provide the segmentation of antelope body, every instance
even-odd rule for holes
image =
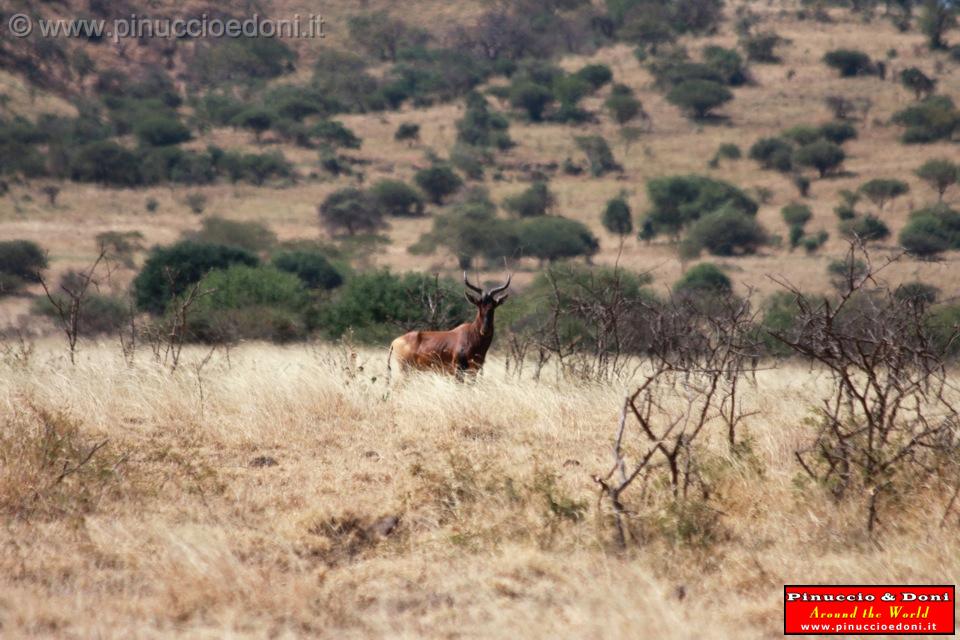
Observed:
[[[395,357],[401,371],[412,369],[440,371],[461,377],[465,371],[476,372],[483,366],[486,354],[492,342],[494,331],[494,313],[496,308],[506,300],[509,294],[499,295],[510,286],[511,275],[503,285],[486,291],[470,283],[464,271],[464,284],[469,290],[464,292],[466,299],[477,307],[477,315],[472,322],[462,324],[449,331],[411,331],[397,338],[392,342],[388,359],[388,376],[391,369],[391,360]]]

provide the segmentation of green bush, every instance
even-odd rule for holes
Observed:
[[[636,117],[642,110],[642,104],[634,95],[633,91],[630,87],[621,84],[617,84],[613,86],[610,94],[606,100],[605,105],[614,121],[619,125],[623,126]]]
[[[633,229],[632,214],[631,210],[625,196],[622,195],[608,200],[602,216],[602,224],[607,231],[618,236],[624,237],[632,233]]]
[[[70,175],[73,180],[80,182],[90,182],[102,184],[106,186],[127,187],[138,186],[142,181],[138,159],[132,152],[112,141],[96,141],[80,147],[70,162]]]
[[[744,37],[740,42],[746,52],[747,58],[751,61],[763,63],[778,63],[782,60],[776,55],[776,47],[788,41],[774,32],[764,32]]]
[[[93,337],[115,333],[119,329],[127,325],[130,320],[130,309],[126,301],[121,297],[101,294],[89,291],[84,297],[78,311],[78,335],[86,337]],[[33,313],[51,318],[59,321],[59,315],[53,303],[46,296],[35,300],[33,307]],[[70,300],[65,294],[53,292],[54,299],[65,308],[69,308]]]
[[[507,132],[509,125],[508,121],[501,115],[491,111],[485,98],[477,92],[472,92],[466,96],[466,110],[463,118],[456,122],[457,132],[457,141],[475,147],[494,147],[501,150],[510,148],[513,144]]]
[[[821,178],[838,169],[842,164],[846,156],[841,147],[826,140],[820,140],[800,147],[795,154],[795,160],[800,165],[815,168],[818,172]]]
[[[420,137],[420,125],[415,123],[401,123],[398,127],[394,135],[394,139],[397,141],[406,141],[411,143],[414,141],[418,141]]]
[[[484,168],[493,163],[493,157],[491,153],[488,149],[481,147],[476,147],[460,143],[456,143],[453,147],[450,152],[449,158],[450,164],[462,173],[468,180],[482,180],[484,175]]]
[[[162,115],[154,115],[143,120],[135,126],[135,133],[142,144],[154,146],[163,146],[174,145],[191,140],[191,131],[176,118]]]
[[[331,234],[345,233],[351,237],[359,233],[370,234],[378,232],[387,227],[387,223],[384,219],[384,211],[373,196],[359,189],[352,187],[346,187],[338,190],[329,195],[318,208],[318,213],[322,226]]]
[[[733,99],[733,94],[721,84],[707,80],[686,80],[670,90],[666,97],[668,101],[698,119],[705,118],[712,110]]]
[[[941,158],[937,159],[931,159],[927,161],[916,171],[916,175],[929,184],[938,194],[938,200],[942,201],[945,193],[949,188],[960,181],[960,166],[947,159]]]
[[[550,89],[542,85],[526,80],[519,79],[512,84],[510,92],[510,102],[513,108],[525,110],[530,121],[539,122],[543,120],[545,110],[557,99]]]
[[[133,288],[136,305],[139,309],[155,313],[162,313],[171,299],[185,292],[189,286],[199,281],[211,270],[222,269],[234,264],[256,266],[259,261],[255,255],[245,250],[228,246],[181,241],[173,245],[154,248],[133,283]]]
[[[243,249],[252,253],[256,253],[268,250],[276,244],[277,238],[275,233],[263,224],[254,221],[244,222],[226,219],[216,216],[209,216],[202,221],[200,230],[184,233],[184,239],[200,244],[210,244],[234,247]]]
[[[932,142],[940,140],[950,140],[955,132],[960,126],[960,112],[956,108],[952,99],[947,96],[931,96],[919,103],[893,114],[892,122],[905,128],[902,138],[903,142],[909,144],[919,144]]]
[[[838,49],[825,54],[822,61],[829,66],[839,71],[841,77],[852,77],[860,75],[870,75],[875,73],[876,69],[869,56],[861,51],[845,49]]]
[[[809,206],[798,203],[791,203],[781,208],[781,215],[788,226],[795,226],[804,227],[812,217],[812,212]]]
[[[457,192],[463,185],[463,181],[449,166],[441,164],[434,164],[433,166],[420,170],[415,174],[414,179],[417,184],[434,204],[440,205],[449,196]]]
[[[422,197],[415,189],[400,180],[383,179],[374,184],[370,190],[370,193],[380,208],[388,215],[400,217],[413,217],[422,216],[424,212],[424,202]]]
[[[187,331],[193,339],[209,343],[231,342],[241,339],[260,339],[284,342],[304,337],[307,330],[305,315],[308,300],[302,283],[297,276],[269,266],[234,265],[224,269],[214,270],[203,278],[201,286],[211,293],[197,299],[188,314]]]
[[[471,319],[474,309],[463,299],[462,284],[446,278],[436,280],[428,274],[419,273],[393,274],[388,271],[375,271],[358,274],[347,280],[330,303],[320,311],[320,325],[329,337],[338,338],[350,330],[355,340],[383,344],[407,330],[420,329],[447,329]],[[428,299],[436,301],[434,314],[429,310]]]
[[[900,236],[900,243],[909,254],[922,258],[931,258],[947,250],[953,250],[960,249],[960,213],[940,203],[936,205],[916,211],[911,214],[907,224],[902,230]]]
[[[409,251],[419,254],[430,254],[440,247],[445,247],[456,257],[461,268],[470,269],[474,259],[480,257],[495,260],[508,256],[519,255],[519,237],[517,221],[496,219],[496,207],[490,200],[485,190],[476,189],[468,192],[462,200],[454,205],[445,213],[434,217],[432,230],[421,238]]]
[[[47,256],[40,246],[31,240],[8,240],[0,242],[0,276],[4,276],[5,283],[0,289],[0,296],[4,293],[11,293],[20,283],[35,283],[40,281],[40,273],[48,267]]]
[[[934,304],[937,300],[940,291],[937,287],[918,281],[901,283],[894,291],[893,294],[896,299],[903,301],[921,305],[925,307]]]
[[[901,71],[900,76],[901,85],[914,92],[916,100],[930,95],[934,92],[936,85],[936,81],[930,78],[916,67],[910,67]]]
[[[276,113],[261,107],[251,107],[244,110],[235,116],[231,122],[232,125],[246,129],[253,133],[257,142],[259,142],[263,133],[270,129],[277,120]]]
[[[322,120],[309,128],[308,132],[311,138],[317,140],[320,144],[334,148],[338,147],[350,149],[359,149],[362,145],[362,140],[351,130],[344,126],[341,122],[333,120]]]
[[[620,165],[616,162],[608,144],[602,136],[598,135],[592,135],[588,136],[578,136],[574,139],[577,145],[585,154],[589,163],[591,174],[595,177],[599,177],[609,172],[621,169]]]
[[[724,84],[732,86],[740,86],[746,84],[748,80],[748,74],[742,57],[736,50],[723,48],[719,46],[712,45],[704,48],[703,54],[704,62],[719,73]]]
[[[613,74],[608,65],[595,63],[586,65],[575,72],[576,76],[586,81],[596,90],[611,82],[613,78]]]
[[[272,257],[271,262],[273,266],[282,271],[296,275],[308,289],[331,290],[343,284],[343,276],[330,262],[325,255],[318,251],[304,250],[288,250],[275,253]]]
[[[856,139],[858,134],[854,126],[848,122],[842,121],[831,121],[820,126],[820,133],[825,139],[838,145],[841,145],[848,140]]]
[[[859,187],[859,191],[874,203],[881,211],[887,203],[909,192],[910,189],[908,184],[901,180],[895,179],[875,178],[863,184]]]
[[[777,137],[761,138],[753,144],[749,151],[750,158],[760,163],[763,168],[786,172],[792,170],[793,158],[793,146],[784,139]]]
[[[760,337],[767,352],[776,357],[786,357],[792,355],[792,349],[779,340],[773,337],[773,333],[791,336],[800,328],[799,319],[801,310],[797,303],[797,296],[789,292],[782,291],[773,294],[763,302],[760,326]]]
[[[678,294],[695,296],[700,295],[728,295],[732,293],[732,281],[713,263],[703,262],[689,269],[674,285],[674,291]]]
[[[889,237],[890,233],[889,229],[885,223],[877,217],[870,215],[843,222],[840,226],[841,233],[846,236],[855,236],[866,242],[883,240]]]
[[[714,212],[703,215],[692,224],[686,239],[687,246],[695,252],[704,249],[714,255],[725,256],[753,254],[768,241],[766,233],[753,216],[747,214],[731,206],[725,206]]]
[[[552,262],[556,260],[581,256],[590,257],[600,249],[598,241],[583,223],[557,216],[542,216],[528,219],[520,226],[520,243],[522,254],[544,261]]]
[[[681,230],[699,218],[703,214],[715,211],[728,204],[750,216],[755,216],[759,205],[738,188],[725,182],[698,175],[660,177],[647,182],[647,190],[651,208],[647,215],[647,219],[652,225],[655,233],[666,233],[677,236]]]
[[[519,194],[505,198],[503,205],[506,210],[519,217],[523,218],[547,215],[554,202],[554,197],[549,190],[548,185],[545,181],[535,181],[524,191]]]

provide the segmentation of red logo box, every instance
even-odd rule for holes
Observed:
[[[955,622],[956,590],[954,585],[784,585],[784,635],[954,635],[956,631]]]

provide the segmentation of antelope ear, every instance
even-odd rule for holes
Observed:
[[[497,299],[495,300],[496,306],[500,306],[502,304],[506,301],[510,294],[509,295],[508,293],[501,296]]]
[[[473,296],[472,295],[469,291],[464,291],[465,298],[472,304],[476,306],[480,304],[479,300]]]

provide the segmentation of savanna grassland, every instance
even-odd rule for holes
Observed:
[[[957,386],[960,171],[942,198],[915,172],[930,159],[958,160],[959,111],[939,140],[907,145],[895,114],[922,102],[899,75],[914,66],[935,81],[934,97],[960,98],[960,48],[931,49],[919,25],[923,1],[905,22],[894,19],[897,2],[689,1],[723,10],[702,30],[668,26],[670,42],[655,44],[616,34],[631,25],[604,22],[616,7],[660,0],[516,2],[276,0],[254,8],[277,18],[322,13],[326,37],[297,40],[266,53],[185,39],[168,48],[156,43],[0,41],[0,476],[0,638],[773,638],[782,635],[784,584],[953,584],[960,580],[960,391]],[[389,339],[415,328],[444,328],[473,317],[456,282],[466,261],[481,285],[514,274],[485,369],[475,380],[386,371]],[[743,249],[685,255],[680,231],[641,236],[652,209],[649,181],[688,173],[730,183],[750,199],[764,238]],[[593,246],[539,259],[521,243],[508,255],[421,246],[443,219],[528,224],[531,220],[507,211],[510,198],[539,183],[548,185],[550,205],[532,220],[565,218],[585,225]],[[837,124],[829,95],[861,106],[842,120],[857,136],[841,142],[845,159],[821,176],[807,164],[774,171],[749,156],[755,142],[801,125]],[[699,62],[710,45],[741,54],[746,76],[708,117],[693,117],[670,101],[656,62]],[[482,151],[482,176],[455,167],[464,184],[441,203],[426,197],[418,172],[451,162],[477,95],[514,144]],[[323,203],[350,189],[358,209],[371,203],[363,191],[385,179],[404,181],[423,207],[414,215],[383,215],[367,234],[322,223]],[[455,50],[490,16],[531,28],[545,55],[464,63]],[[592,64],[613,76],[577,96],[570,120],[556,99],[541,122],[513,103],[514,79],[553,74],[551,91]],[[141,11],[166,16],[216,10],[204,2],[50,3],[16,0],[12,9],[49,17]],[[901,180],[905,191],[881,204],[860,196],[857,217],[876,216],[890,232],[852,248],[836,208],[875,178]],[[354,41],[351,20],[367,15],[407,23],[413,54],[390,61]],[[928,256],[905,252],[900,233],[925,208],[955,225]],[[836,49],[860,50],[872,60],[870,71],[843,78],[823,58]],[[568,28],[566,47],[525,23],[522,9],[539,6]],[[616,85],[639,100],[644,117],[617,124],[607,104]],[[617,165],[593,176],[581,136],[603,136]],[[606,493],[620,473],[613,451],[621,427],[624,473],[646,458],[618,504]],[[619,238],[601,222],[609,200],[623,195],[632,227]],[[258,129],[240,116],[283,103],[305,112]],[[791,246],[784,206],[809,206],[804,234],[816,244]],[[433,56],[483,71],[468,89],[436,70]],[[645,418],[657,428],[645,434],[623,400],[652,380]],[[748,36],[776,33],[775,61],[749,60]],[[413,78],[393,107],[383,101],[404,63]],[[244,164],[269,156],[283,165],[261,180]],[[196,241],[197,247],[147,271],[158,254]],[[676,283],[705,262],[717,265],[684,290]],[[240,53],[268,69],[238,79]],[[194,278],[178,281],[177,267],[196,258]],[[219,100],[242,111],[227,117],[209,108]],[[402,125],[418,125],[418,136],[396,139]],[[943,34],[949,45],[960,40],[952,24]]]
[[[26,360],[7,356],[0,385],[4,420],[0,498],[5,520],[0,557],[0,616],[5,637],[558,637],[767,638],[781,635],[783,583],[954,583],[960,573],[956,522],[940,526],[948,497],[943,487],[925,486],[891,509],[879,542],[865,536],[861,512],[830,501],[825,489],[800,479],[791,453],[807,435],[810,400],[824,390],[824,379],[800,365],[761,373],[743,402],[758,413],[747,422],[751,455],[731,457],[720,437],[706,447],[718,511],[675,512],[667,488],[652,480],[632,489],[644,505],[631,527],[638,543],[616,552],[606,509],[598,510],[592,474],[606,473],[623,385],[512,379],[496,359],[476,384],[463,385],[435,375],[418,376],[388,392],[382,352],[319,346],[245,346],[225,355],[190,349],[173,375],[143,355],[127,367],[114,344],[86,345],[74,367],[66,362],[59,344],[44,343]],[[65,477],[94,446],[103,444],[90,461]]]

